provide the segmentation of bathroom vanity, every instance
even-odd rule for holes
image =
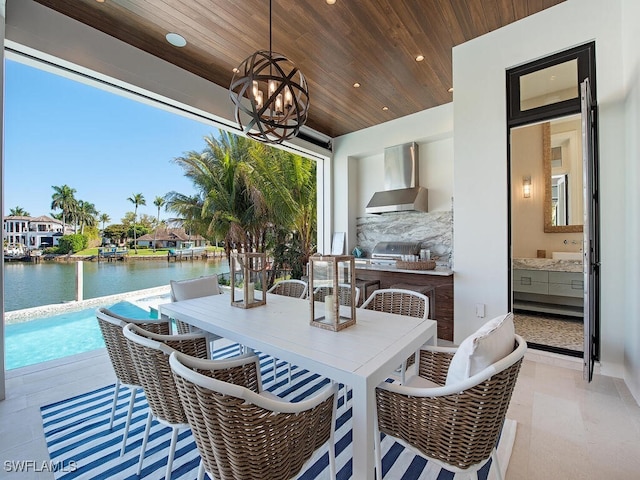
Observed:
[[[582,260],[534,259],[513,259],[513,307],[518,310],[525,311],[551,313],[579,317],[583,317],[584,281]]]

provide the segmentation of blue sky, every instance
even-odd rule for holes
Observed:
[[[99,212],[109,214],[112,223],[119,223],[126,212],[134,210],[134,205],[126,199],[137,193],[143,193],[147,205],[139,207],[138,214],[157,215],[157,208],[152,204],[155,198],[173,190],[189,195],[195,193],[193,186],[184,176],[183,170],[171,161],[191,150],[200,151],[205,147],[204,136],[219,134],[214,127],[13,61],[7,60],[5,66],[5,129],[4,214],[8,214],[10,209],[19,206],[34,216],[50,215],[53,186],[68,185],[76,190],[75,198],[93,203]],[[160,217],[166,219],[173,215],[161,209]]]

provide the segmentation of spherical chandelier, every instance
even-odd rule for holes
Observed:
[[[271,48],[271,0],[269,4],[269,50],[257,51],[245,59],[235,71],[230,87],[230,96],[235,108],[235,117],[240,127],[250,138],[267,143],[279,144],[286,140],[296,136],[307,120],[309,107],[309,93],[305,77],[295,64],[281,54],[273,52]]]

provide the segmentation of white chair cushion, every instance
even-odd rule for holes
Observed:
[[[490,320],[474,333],[465,339],[459,346],[450,363],[447,375],[446,386],[458,383],[478,373],[490,365],[505,357],[513,351],[514,345],[515,331],[512,312]]]
[[[414,375],[405,380],[404,386],[415,388],[435,388],[442,386],[418,375]]]
[[[214,275],[210,276],[205,276],[193,279],[178,281],[170,280],[172,300],[177,301],[192,299],[207,296],[216,295],[222,293],[218,284],[217,276]]]

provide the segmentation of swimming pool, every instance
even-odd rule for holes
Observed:
[[[105,346],[99,326],[95,316],[96,307],[78,311],[62,313],[57,315],[14,324],[5,325],[5,368],[9,370],[98,349]],[[151,317],[151,312],[143,309],[138,306],[126,301],[121,302],[106,306],[116,313],[132,318],[142,319]]]

